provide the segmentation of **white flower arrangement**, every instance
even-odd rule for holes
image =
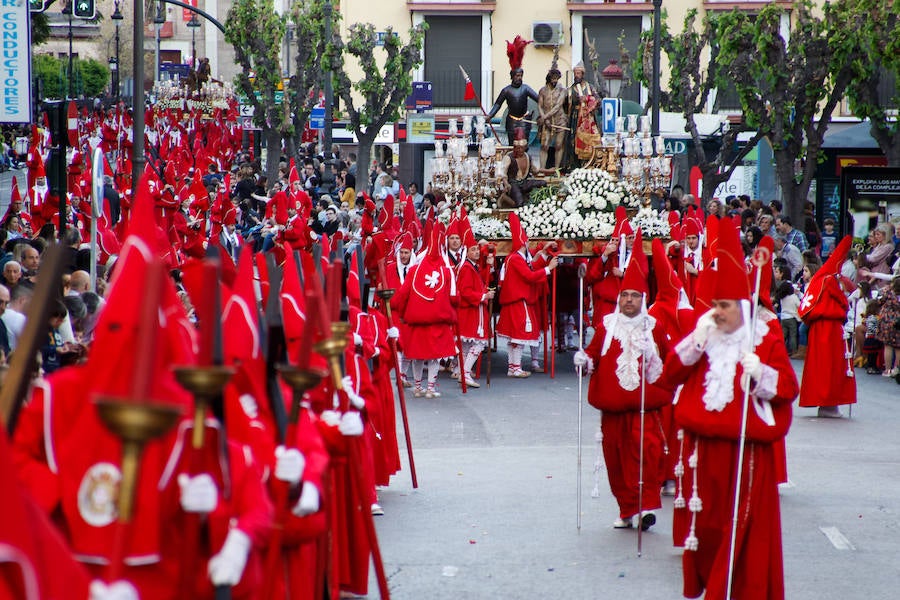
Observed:
[[[574,197],[582,207],[613,211],[621,203],[630,208],[637,208],[641,205],[640,198],[630,194],[624,184],[602,169],[588,169],[580,168],[572,171],[564,181],[564,189],[569,197]]]
[[[494,217],[484,217],[470,215],[470,222],[474,236],[478,239],[490,239],[507,238],[511,237],[509,225],[507,221],[498,219]]]
[[[655,209],[647,207],[641,207],[630,221],[631,227],[636,230],[640,226],[643,238],[666,237],[670,236],[670,226],[667,218],[668,214],[666,211],[660,212]]]
[[[571,207],[571,197],[563,201],[553,199],[537,204],[528,204],[517,211],[526,233],[532,238],[541,238],[587,240],[610,237],[614,226],[615,218],[613,213],[578,207],[575,211],[565,210]]]
[[[448,206],[443,209],[437,216],[437,219],[446,226],[448,225],[453,216],[453,213],[450,208],[448,203]]]

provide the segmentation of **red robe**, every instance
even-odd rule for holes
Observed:
[[[487,301],[483,300],[485,292],[485,287],[477,267],[472,261],[464,260],[457,273],[460,300],[458,312],[459,318],[459,333],[462,338],[485,340],[491,336],[490,318],[487,309]]]
[[[799,405],[803,407],[832,406],[856,403],[856,382],[853,368],[848,369],[847,348],[844,338],[843,326],[847,316],[848,302],[836,277],[828,275],[812,280],[802,301],[798,313],[803,322],[809,326],[808,341],[808,355],[804,365]]]
[[[618,266],[618,253],[613,253],[604,261],[602,257],[597,257],[589,260],[584,282],[591,292],[591,298],[593,305],[592,326],[596,328],[600,325],[603,317],[613,312],[617,303],[621,284],[621,277],[616,276],[613,272],[613,268]]]
[[[623,354],[623,347],[618,339],[612,338],[607,353],[601,354],[608,326],[615,326],[616,315],[606,315],[586,351],[594,362],[595,370],[591,378],[588,391],[588,402],[601,411],[602,447],[611,490],[618,503],[621,519],[627,519],[641,511],[661,509],[660,488],[666,478],[664,458],[666,445],[659,409],[671,403],[672,391],[658,384],[662,362],[669,350],[662,327],[651,318],[652,333],[657,351],[656,359],[647,362],[647,383],[644,394],[643,469],[641,474],[641,388],[639,380],[624,384],[617,373],[619,357]],[[639,355],[627,363],[636,366],[631,375],[641,376],[644,358]],[[642,474],[644,483],[642,491],[638,483]]]
[[[664,372],[668,384],[684,384],[675,408],[676,419],[685,432],[679,451],[679,461],[684,468],[684,476],[679,478],[673,528],[676,544],[686,541],[688,536],[696,537],[696,550],[686,549],[683,556],[684,597],[697,598],[706,590],[706,600],[724,600],[726,590],[743,397],[740,381],[743,371],[739,361],[745,350],[744,343],[711,345],[699,350],[689,334],[668,356]],[[747,420],[747,433],[743,461],[733,587],[734,598],[764,598],[768,600],[784,600],[784,590],[779,499],[777,485],[778,468],[775,446],[787,433],[791,420],[791,403],[798,393],[797,381],[779,331],[760,321],[757,326],[755,351],[763,366],[763,375],[753,387]],[[692,514],[686,506],[678,507],[679,501],[687,506],[694,481],[703,509]],[[719,388],[706,384],[715,380],[716,375],[726,378]],[[696,452],[696,469],[690,466],[688,457]],[[710,355],[721,365],[710,369]],[[692,516],[697,519],[692,535],[690,528]],[[710,398],[703,397],[709,389]]]
[[[501,275],[500,293],[499,297],[500,313],[496,328],[497,335],[508,338],[511,343],[530,345],[536,345],[542,331],[541,326],[543,319],[537,310],[541,293],[546,285],[547,275],[544,258],[535,258],[530,265],[520,251],[507,256]]]
[[[451,269],[440,260],[427,257],[408,273],[403,284],[391,300],[392,309],[397,310],[404,320],[408,329],[403,340],[404,352],[405,357],[414,360],[425,360],[438,359],[454,356],[457,351],[454,327],[458,321],[454,304],[457,300],[455,277]]]
[[[390,476],[399,471],[401,467],[396,427],[396,415],[391,374],[394,365],[392,351],[387,338],[387,319],[383,314],[374,310],[368,313],[358,312],[354,331],[363,338],[363,359],[372,361],[372,383],[374,393],[371,398],[366,398],[366,413],[374,435],[371,440],[376,485],[387,486],[390,481]],[[353,321],[355,308],[351,307],[351,322]]]

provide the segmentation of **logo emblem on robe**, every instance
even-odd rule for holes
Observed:
[[[103,527],[114,522],[117,517],[117,501],[122,474],[117,466],[110,463],[103,462],[92,465],[86,472],[79,486],[77,497],[79,514],[88,524],[97,527]]]

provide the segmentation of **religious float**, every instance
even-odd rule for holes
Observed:
[[[669,223],[666,214],[651,207],[653,198],[668,194],[671,177],[671,156],[665,154],[662,137],[651,137],[649,117],[632,115],[617,119],[616,133],[603,136],[582,168],[573,169],[570,173],[542,178],[545,185],[532,191],[526,204],[517,209],[498,209],[500,193],[498,174],[503,156],[511,148],[497,144],[496,138],[486,137],[484,120],[465,117],[461,134],[454,119],[450,124],[449,139],[435,142],[435,156],[432,160],[433,189],[444,194],[451,203],[465,205],[475,236],[479,239],[487,239],[496,245],[498,254],[508,254],[510,233],[506,215],[513,210],[517,212],[533,245],[556,241],[562,253],[568,255],[591,255],[595,241],[607,240],[615,228],[617,207],[624,206],[633,229],[640,226],[645,242],[655,237],[669,238]],[[478,156],[468,156],[469,133],[474,125]],[[448,208],[439,218],[446,221],[452,217]]]

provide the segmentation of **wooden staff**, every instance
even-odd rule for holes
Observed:
[[[36,369],[36,358],[38,350],[46,339],[48,327],[51,300],[59,294],[63,263],[63,255],[61,245],[53,245],[46,250],[42,258],[41,271],[36,283],[34,295],[29,303],[24,331],[19,340],[17,351],[13,354],[0,391],[0,417],[6,425],[10,440],[12,440],[19,412],[25,399],[32,376]]]
[[[578,403],[577,436],[578,440],[577,447],[577,459],[576,482],[577,493],[576,508],[576,523],[578,532],[580,533],[581,525],[582,485],[582,430],[583,408],[583,368],[579,366],[577,374],[578,378]],[[583,350],[581,340],[583,329],[583,314],[584,308],[583,295],[584,291],[583,278],[579,278],[579,348]]]
[[[555,337],[559,337],[557,330],[557,324],[556,320],[557,314],[557,273],[558,269],[553,269],[551,277],[551,307],[550,330],[550,340],[552,345]],[[555,378],[556,353],[555,348],[550,356],[550,366],[549,370],[551,378]]]
[[[360,508],[371,553],[380,595],[383,600],[388,600],[390,596],[376,532],[371,512],[367,507],[365,483],[361,467],[363,460],[360,437],[348,437],[350,482],[351,492]],[[340,358],[347,344],[346,336],[350,326],[344,322],[332,322],[332,337],[323,341],[316,345],[316,350],[327,358],[331,372],[333,388],[341,400],[341,411],[347,408],[348,401],[346,392],[343,387],[343,370]],[[338,583],[333,581],[332,587],[333,591]],[[337,261],[332,266],[341,262]]]
[[[491,365],[492,343],[491,337],[493,336],[494,327],[493,326],[493,297],[488,302],[488,326],[492,329],[487,338],[486,372],[486,384],[489,388],[491,384]],[[487,288],[491,291],[495,291],[495,288]]]
[[[418,486],[411,439],[405,396],[400,368],[400,362],[396,339],[390,337],[388,341],[391,348],[394,366],[395,380],[400,407],[409,463],[412,485],[415,490]],[[376,292],[382,300],[389,327],[394,328],[390,303],[390,299],[394,294],[396,290],[388,289],[380,289]],[[379,269],[382,270],[383,258],[379,263]],[[380,281],[379,288],[383,285]]]
[[[399,352],[396,339],[389,338],[389,344],[391,348],[394,365],[395,383],[397,389],[406,444],[413,488],[417,488],[417,478],[414,461],[405,395],[400,367]],[[385,289],[386,282],[385,263],[383,258],[378,261],[379,281],[377,285],[377,293],[383,304],[389,327],[395,328],[389,299],[395,294],[395,290]]]

